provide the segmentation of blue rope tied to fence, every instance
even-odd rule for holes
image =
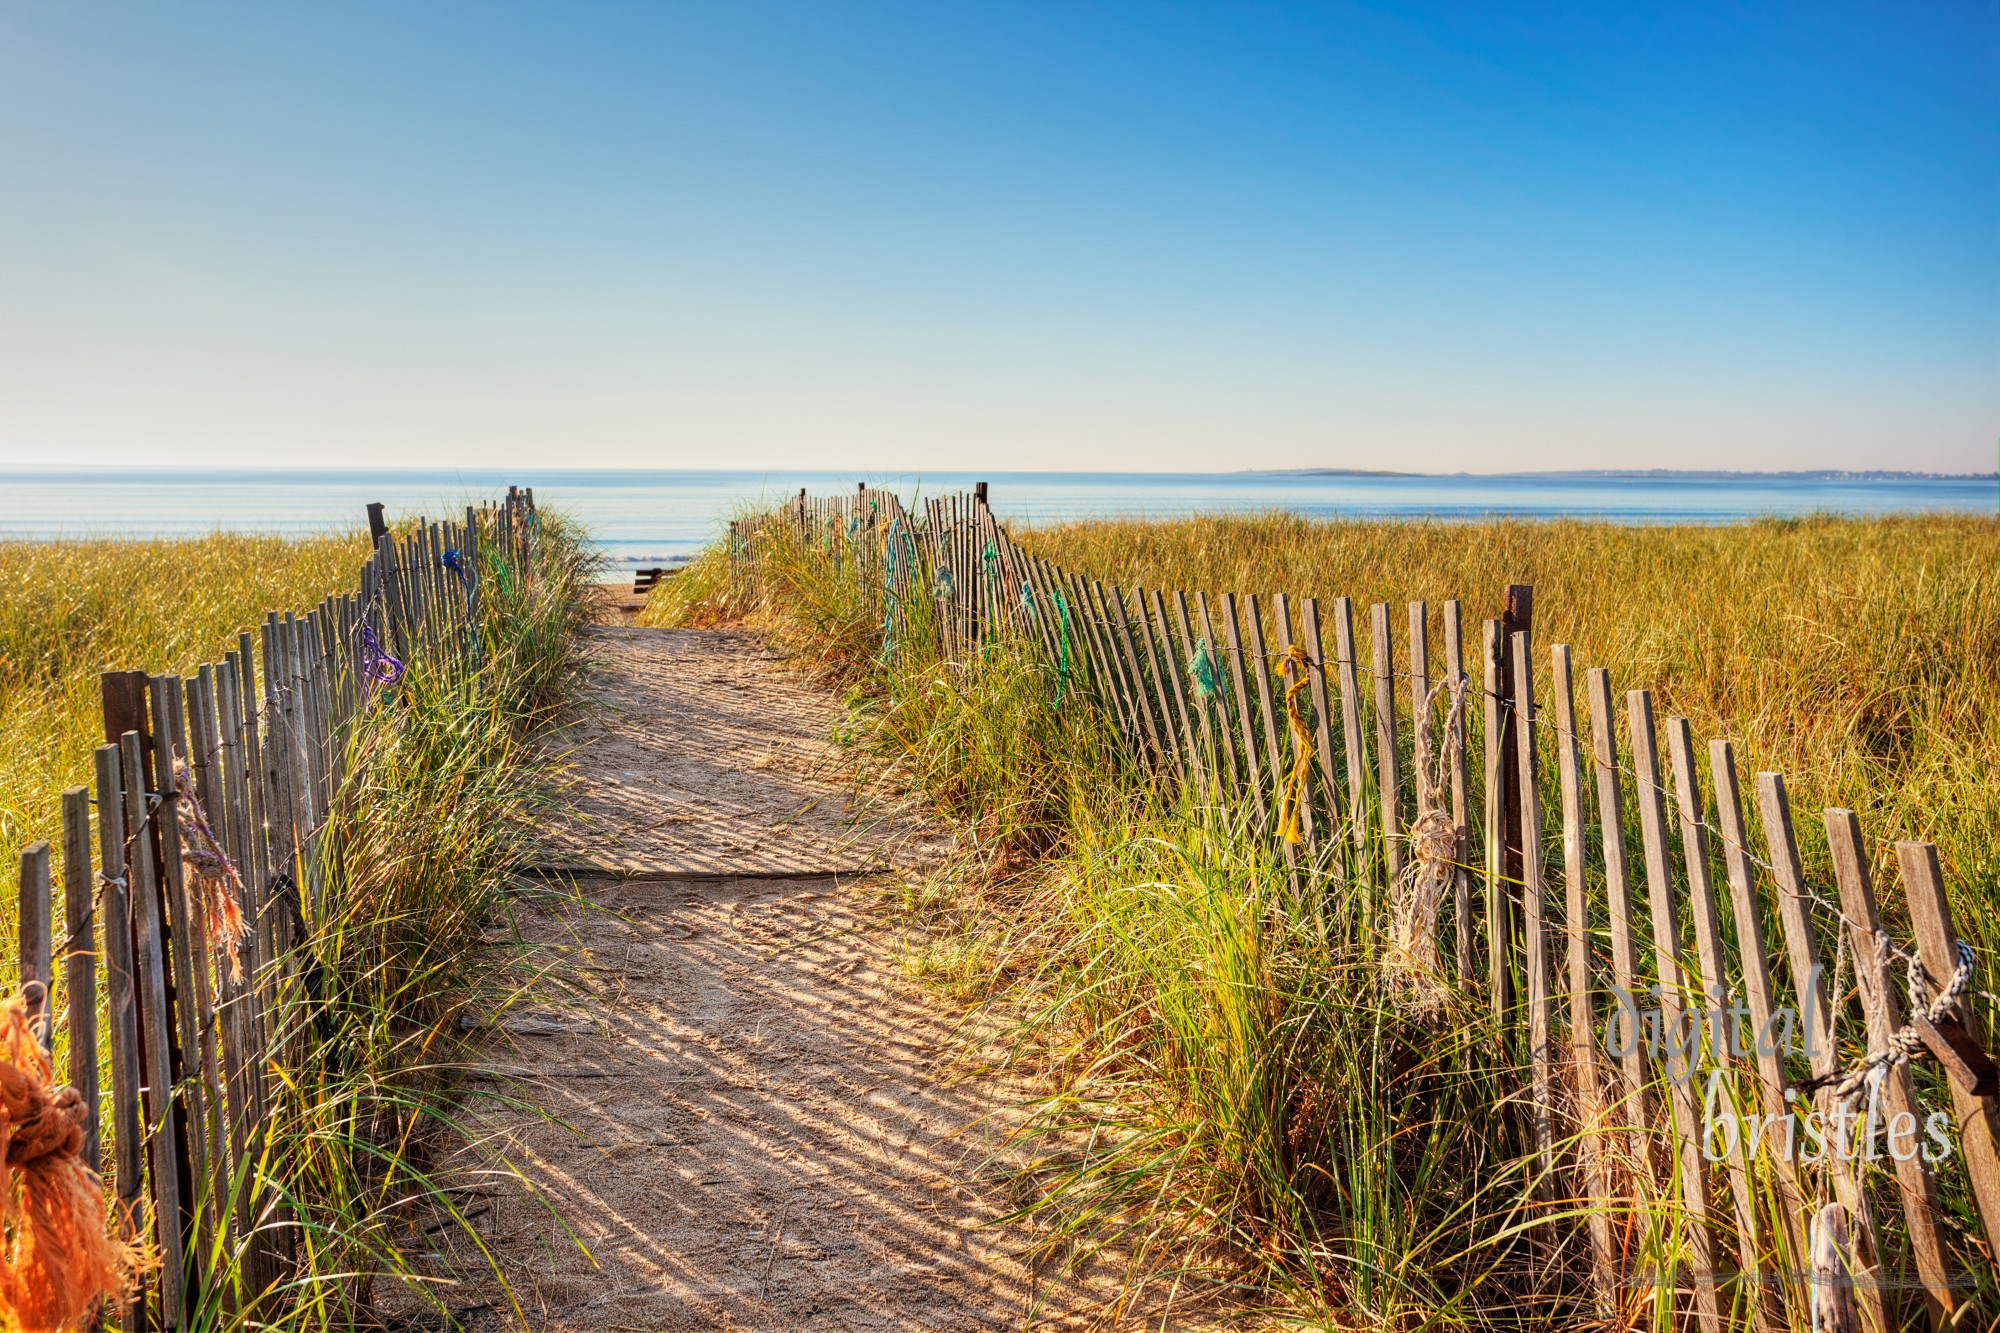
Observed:
[[[448,549],[443,553],[442,564],[448,570],[456,574],[468,598],[473,594],[473,579],[469,564],[457,549]]]
[[[1198,640],[1189,664],[1195,694],[1202,700],[1208,700],[1216,695],[1218,688],[1217,665],[1205,637]]]
[[[1029,582],[1024,580],[1021,586],[1021,604],[1023,611],[1028,618],[1033,619],[1037,616],[1037,605],[1032,588]]]
[[[361,671],[365,683],[393,688],[404,679],[407,669],[402,661],[384,650],[372,626],[364,621],[361,627]]]
[[[938,597],[948,600],[955,595],[955,584],[949,566],[940,566],[937,572]]]

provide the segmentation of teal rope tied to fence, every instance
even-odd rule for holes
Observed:
[[[892,523],[888,533],[884,564],[884,589],[885,611],[883,626],[883,647],[880,660],[886,663],[893,654],[895,647],[895,619],[897,611],[897,599],[895,589],[898,566],[898,540],[901,524],[899,517]]]
[[[983,556],[986,574],[990,577],[996,576],[998,571],[999,555],[995,545],[989,540],[984,549]]]
[[[1213,699],[1218,689],[1217,665],[1205,637],[1199,639],[1189,664],[1195,694],[1202,700]]]
[[[1059,587],[1056,591],[1056,707],[1062,707],[1062,703],[1070,694],[1070,605],[1062,599],[1062,591]]]

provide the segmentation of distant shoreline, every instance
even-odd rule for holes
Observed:
[[[738,468],[498,467],[252,467],[194,464],[164,468],[157,465],[95,465],[0,463],[0,477],[31,478],[38,481],[102,481],[181,478],[213,482],[233,477],[304,482],[315,478],[348,482],[374,478],[446,482],[485,477],[735,476],[748,475],[843,478],[1009,477],[1090,478],[1156,477],[1160,478],[1301,477],[1376,479],[1545,479],[1729,481],[1964,482],[2000,483],[2000,472],[1982,471],[1960,473],[1885,469],[1731,470],[1689,469],[1567,469],[1478,472],[1464,471],[1434,472],[1328,467],[1242,469],[1208,472],[1033,469],[987,469],[964,465],[933,468],[850,468],[742,467]]]

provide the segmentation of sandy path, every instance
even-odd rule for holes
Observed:
[[[937,833],[914,822],[853,829],[840,788],[824,778],[836,706],[738,633],[599,629],[592,650],[604,661],[592,687],[609,709],[577,732],[580,805],[629,877],[578,877],[584,907],[530,914],[530,935],[573,953],[591,993],[563,1010],[513,1018],[489,1049],[490,1079],[565,1123],[516,1112],[482,1111],[490,1153],[507,1157],[542,1194],[546,1209],[513,1185],[497,1191],[478,1225],[502,1259],[531,1327],[557,1329],[982,1329],[1101,1320],[1117,1283],[1038,1276],[1016,1258],[1028,1241],[1020,1227],[980,1225],[1007,1209],[986,1158],[1009,1108],[1033,1090],[995,1077],[956,1081],[945,1076],[957,1014],[901,976],[878,880],[857,882],[847,871],[936,855]],[[562,834],[569,864],[603,863],[591,828],[578,824]]]

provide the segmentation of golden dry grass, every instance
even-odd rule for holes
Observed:
[[[195,540],[0,542],[0,863],[12,868],[21,848],[40,838],[57,839],[60,829],[59,799],[64,787],[88,781],[91,750],[102,742],[98,674],[107,670],[181,671],[235,648],[238,631],[256,628],[266,610],[305,609],[327,594],[352,588],[368,545],[362,533],[306,539],[215,534]],[[9,893],[0,921],[11,922],[14,908]]]
[[[1652,688],[1660,714],[1690,717],[1698,735],[1730,737],[1746,766],[1785,772],[1801,812],[1835,804],[1860,811],[1871,845],[1885,852],[1894,838],[1938,841],[1961,903],[1986,918],[2000,894],[2000,861],[1989,836],[2000,823],[2000,787],[1990,767],[2000,748],[2000,520],[1956,517],[1769,520],[1726,526],[1627,526],[1596,522],[1321,522],[1267,514],[1259,517],[1078,523],[1029,534],[1028,548],[1095,577],[1122,585],[1352,598],[1364,640],[1368,603],[1391,601],[1400,637],[1406,601],[1431,603],[1433,660],[1442,642],[1438,606],[1458,597],[1472,638],[1481,619],[1497,615],[1508,582],[1534,584],[1536,637],[1545,672],[1547,645],[1571,643],[1579,667],[1606,666],[1616,688]]]

